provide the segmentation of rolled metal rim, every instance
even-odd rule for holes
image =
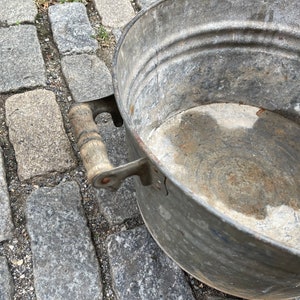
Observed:
[[[125,27],[120,38],[119,39],[116,46],[112,62],[112,77],[114,92],[117,104],[127,129],[138,143],[141,148],[147,155],[147,157],[160,171],[163,174],[179,189],[183,192],[185,196],[189,198],[209,211],[209,212],[233,226],[238,230],[259,240],[263,241],[263,242],[279,249],[284,252],[300,257],[300,249],[287,246],[264,235],[260,234],[248,227],[239,223],[216,209],[201,199],[202,198],[194,193],[174,177],[169,171],[167,167],[160,162],[147,145],[140,139],[139,135],[132,127],[128,126],[129,117],[127,113],[120,104],[122,101],[119,91],[118,80],[116,73],[118,56],[122,44],[127,35],[130,31],[131,27],[147,13],[151,10],[153,10],[162,3],[168,0],[159,0],[146,9],[139,12]]]

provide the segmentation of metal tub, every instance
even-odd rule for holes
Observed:
[[[150,232],[162,249],[186,271],[203,282],[224,292],[249,299],[286,299],[300,296],[300,248],[279,241],[263,234],[223,213],[212,205],[185,183],[187,174],[170,172],[170,167],[158,158],[148,142],[149,136],[169,119],[188,110],[213,103],[232,103],[257,107],[257,116],[266,114],[272,117],[274,112],[280,117],[265,127],[258,122],[254,133],[265,139],[271,156],[278,154],[276,163],[253,159],[245,136],[245,145],[235,152],[246,167],[253,163],[258,170],[255,176],[248,176],[246,186],[260,204],[256,218],[263,219],[259,209],[264,210],[268,207],[286,205],[298,213],[300,188],[299,134],[300,116],[300,26],[300,2],[296,1],[186,0],[179,1],[165,0],[142,12],[128,24],[121,38],[114,57],[113,76],[116,102],[126,128],[131,164],[114,169],[98,151],[97,142],[84,148],[88,139],[81,141],[80,145],[90,181],[97,187],[117,187],[125,176],[139,175],[140,179],[136,177],[137,199],[141,213]],[[204,166],[206,174],[212,174],[208,184],[214,185],[214,189],[233,200],[246,216],[252,215],[242,209],[248,205],[246,193],[244,202],[239,206],[239,193],[228,179],[228,169],[234,169],[234,160],[229,152],[223,153],[222,143],[217,139],[206,152],[219,152],[222,164],[211,163]],[[194,130],[186,132],[186,136],[197,138],[198,132],[210,131],[212,123],[206,123],[207,127],[198,124],[195,118]],[[280,188],[284,191],[286,203],[272,203],[272,191]],[[114,105],[108,104],[108,109],[115,118],[117,124],[121,119]],[[282,186],[282,179],[274,175],[286,172],[290,185]],[[223,120],[227,121],[232,117],[224,112]],[[294,123],[280,126],[283,119]],[[269,192],[269,203],[264,203],[264,197]],[[287,134],[289,139],[287,149],[284,138]],[[105,109],[93,109],[94,115]],[[95,104],[85,104],[88,111]],[[167,144],[160,147],[170,152]],[[287,153],[288,161],[286,157],[281,158],[281,153]],[[104,99],[103,103],[111,103],[111,99]],[[100,154],[101,160],[98,167],[97,158]],[[81,125],[86,126],[84,118]],[[72,112],[71,119],[76,119]],[[93,148],[91,155],[88,148]]]

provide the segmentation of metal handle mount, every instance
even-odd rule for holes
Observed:
[[[148,169],[148,161],[145,157],[118,167],[113,167],[108,158],[106,148],[98,132],[97,126],[94,120],[98,114],[105,112],[111,113],[112,118],[115,126],[122,126],[123,122],[122,118],[120,114],[113,94],[112,95],[102,99],[94,101],[74,104],[69,111],[69,117],[78,146],[83,163],[87,173],[87,180],[96,188],[105,188],[118,189],[124,179],[135,174],[139,176],[143,185],[147,185],[151,184],[150,173]]]

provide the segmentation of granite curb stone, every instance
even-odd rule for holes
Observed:
[[[13,299],[14,289],[12,278],[8,268],[7,261],[5,257],[1,257],[0,255],[0,300],[11,300]]]
[[[9,196],[7,188],[6,176],[5,171],[3,159],[3,155],[0,147],[0,241],[11,239],[13,235],[14,226],[12,221],[10,205]]]
[[[39,86],[45,86],[46,82],[44,62],[41,51],[36,29],[33,25],[20,25],[18,26],[14,26],[7,28],[0,28],[0,93],[15,91],[22,88],[33,88]]]
[[[110,264],[114,287],[115,292],[118,300],[140,300],[171,299],[190,300],[194,299],[192,292],[181,269],[162,252],[152,238],[145,227],[141,226],[132,230],[125,231],[112,235],[107,238],[107,245]]]
[[[34,23],[37,13],[38,13],[37,8],[33,0],[0,0],[0,23],[5,23],[3,24],[10,25],[17,24],[25,22],[30,23]]]
[[[18,167],[18,175],[21,181],[25,180],[54,171],[61,172],[74,167],[76,165],[70,142],[65,132],[61,112],[55,98],[55,94],[51,91],[39,89],[11,96],[7,99],[5,104],[7,125],[9,130],[9,138],[14,148]]]
[[[49,7],[48,13],[52,31],[54,40],[57,46],[59,51],[62,55],[86,53],[95,53],[98,47],[98,44],[95,38],[93,38],[94,32],[90,24],[85,7],[82,3],[75,3],[71,3],[57,4]]]
[[[61,61],[62,70],[65,77],[73,98],[77,102],[83,102],[95,100],[103,98],[113,94],[112,79],[110,72],[104,62],[99,59],[96,55],[83,54],[79,55],[64,56]]]
[[[135,15],[135,13],[131,4],[129,0],[113,0],[115,1],[107,0],[94,0],[95,5],[98,12],[102,19],[102,24],[109,27],[116,28],[120,28],[126,25]]]
[[[58,300],[83,300],[102,299],[102,286],[97,258],[81,203],[80,191],[76,182],[67,182],[59,185],[53,188],[41,188],[33,192],[27,200],[26,214],[28,231],[31,239],[31,243],[33,258],[34,281],[37,299]]]

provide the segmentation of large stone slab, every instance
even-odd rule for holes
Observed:
[[[8,268],[7,261],[5,257],[1,257],[0,255],[0,300],[11,300],[13,299],[14,289],[12,278]]]
[[[131,5],[130,0],[113,0],[115,1],[107,0],[94,0],[95,5],[98,12],[102,19],[102,24],[105,26],[116,28],[120,28],[126,25],[135,15],[135,13],[132,6]]]
[[[12,222],[10,204],[9,200],[9,196],[7,188],[6,175],[3,161],[3,157],[1,147],[0,150],[0,242],[4,240],[6,240],[12,238],[14,226]]]
[[[85,216],[81,203],[80,191],[78,185],[74,182],[69,182],[60,185],[54,188],[41,188],[32,193],[27,200],[26,216],[27,220],[27,226],[31,241],[33,261],[34,282],[37,300],[63,300],[102,299],[102,289],[98,263]]]
[[[23,22],[34,23],[35,19],[36,16],[38,11],[34,2],[34,0],[8,0],[10,1],[4,0],[0,0],[0,23],[3,23],[9,25],[23,23]]]
[[[46,82],[44,63],[37,35],[36,28],[32,25],[22,25],[18,26],[14,26],[7,28],[0,28],[0,93],[6,92],[15,91],[21,88],[31,88],[39,86],[44,86]]]
[[[113,94],[112,80],[110,72],[104,62],[99,59],[96,55],[80,54],[82,55],[75,55],[63,57],[61,62],[62,70],[74,100],[77,102],[83,102],[90,101],[102,98]]]
[[[9,138],[14,147],[16,158],[18,165],[18,173],[20,180],[25,180],[39,175],[43,175],[49,172],[56,171],[61,172],[74,167],[75,163],[71,146],[64,129],[63,121],[60,110],[53,92],[45,90],[37,90],[15,95],[8,98],[5,105],[6,111],[6,118],[9,129]]]
[[[190,288],[181,269],[174,264],[158,247],[144,226],[127,231],[125,231],[109,236],[107,240],[107,246],[114,288],[118,300],[133,300],[173,299],[182,299],[180,300],[194,299]]]
[[[96,190],[96,194],[99,204],[101,210],[107,219],[109,223],[113,225],[122,223],[127,219],[139,216],[139,210],[136,201],[135,191],[132,179],[126,179],[118,190],[115,192],[105,189]],[[124,127],[116,128],[113,124],[110,116],[102,115],[97,120],[99,127],[99,131],[108,151],[108,156],[113,165],[118,166],[127,163],[127,150],[125,136],[125,131]]]
[[[93,53],[97,50],[98,44],[94,37],[93,39],[94,32],[89,22],[85,6],[81,3],[72,3],[58,4],[49,7],[48,13],[54,40],[56,42],[58,49],[61,54],[70,54],[89,53]]]

